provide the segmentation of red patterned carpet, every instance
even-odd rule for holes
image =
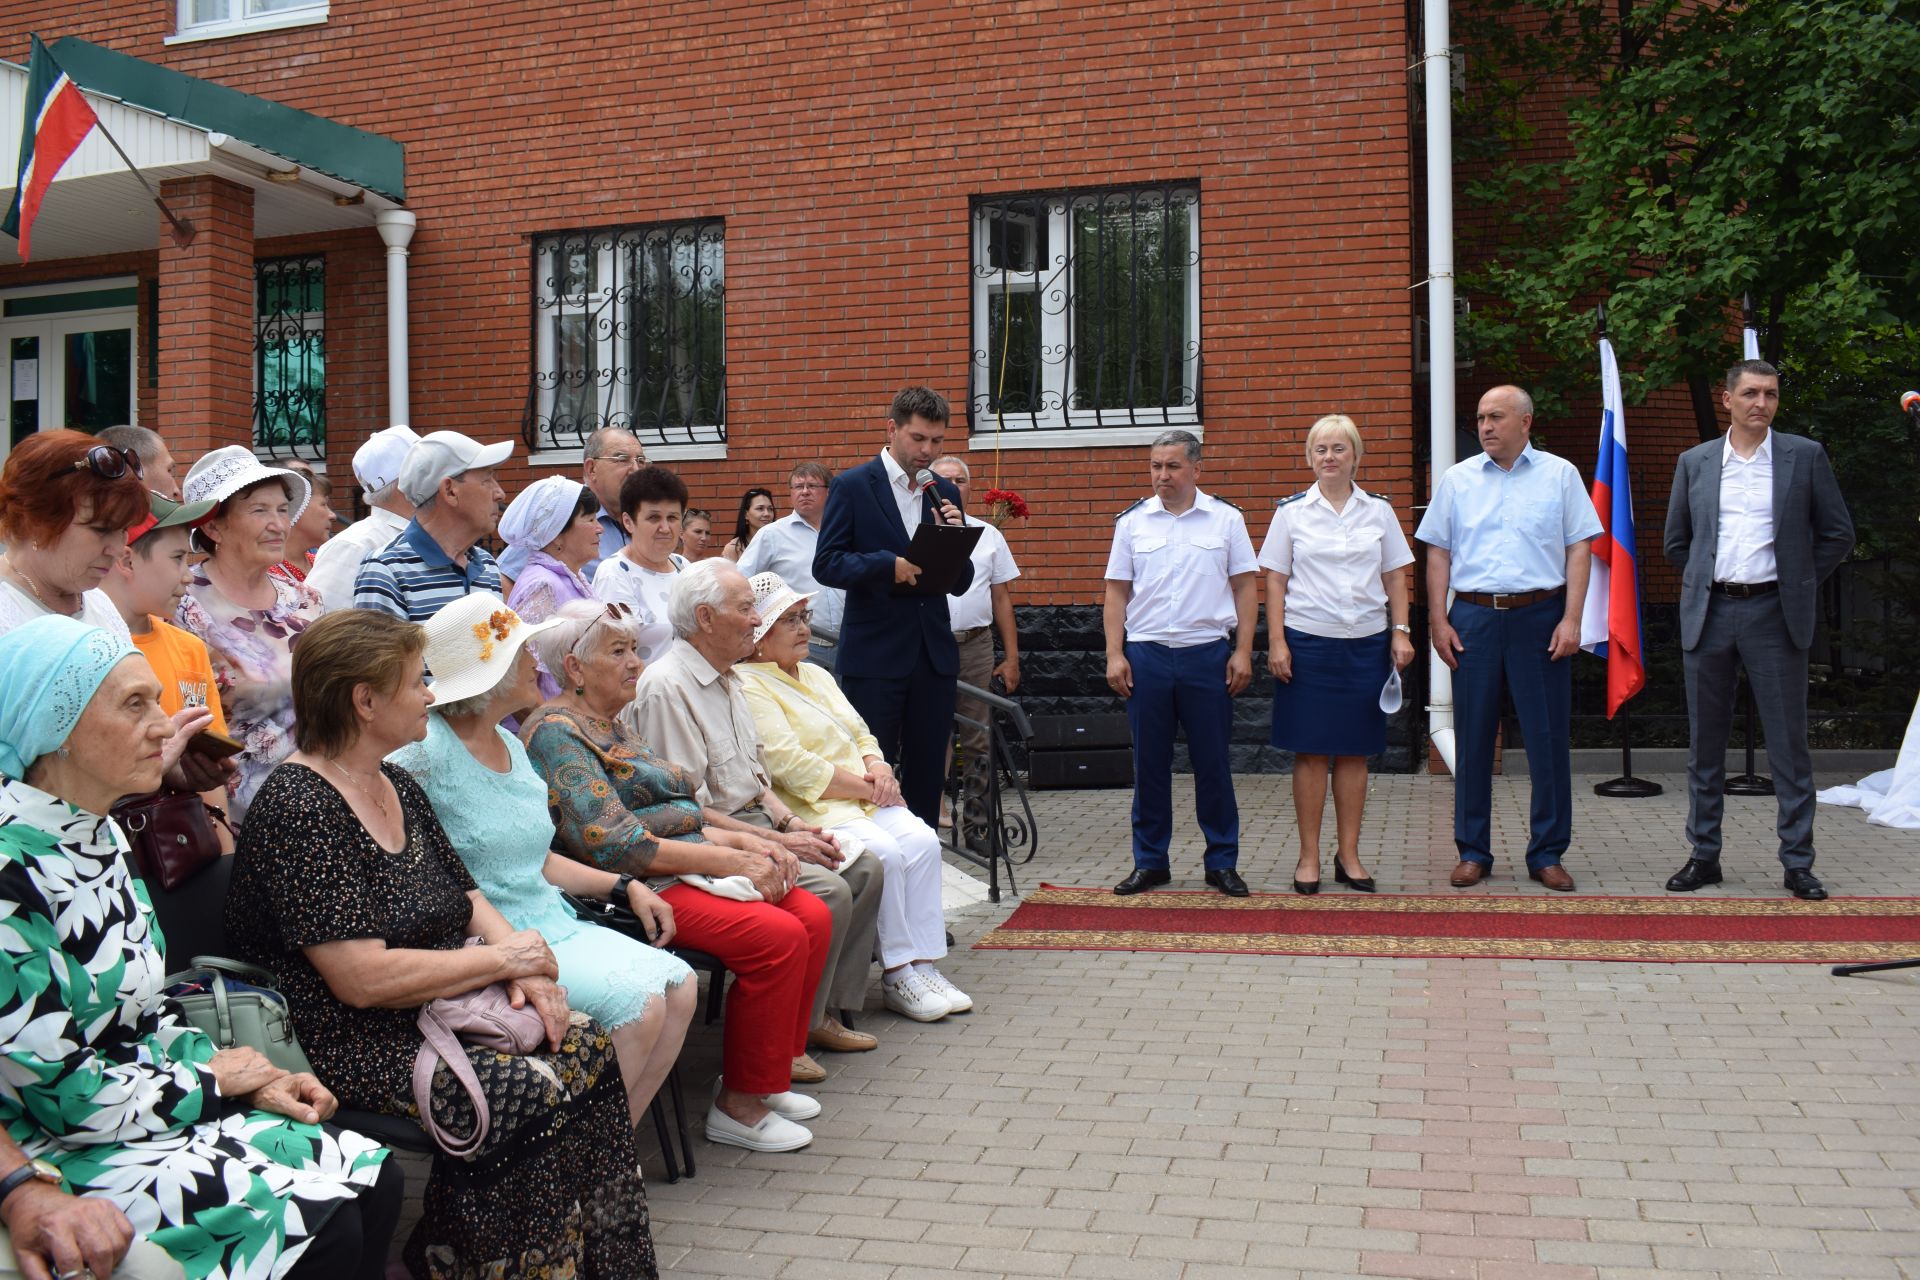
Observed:
[[[1030,893],[1007,921],[975,944],[977,949],[1108,950],[1288,955],[1841,964],[1920,957],[1920,898],[1852,898],[1813,903],[1783,898],[1550,896],[1295,894],[1258,894],[1234,900],[1214,892],[1156,891],[1122,899],[1104,888],[1041,887]]]

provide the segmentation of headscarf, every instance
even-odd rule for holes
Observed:
[[[541,550],[562,534],[574,516],[584,487],[579,481],[559,476],[547,476],[527,487],[509,504],[498,525],[500,536],[509,546],[523,546],[531,550]]]
[[[97,690],[116,663],[137,652],[127,638],[64,616],[46,614],[0,636],[0,775],[24,781],[28,766],[65,743]]]

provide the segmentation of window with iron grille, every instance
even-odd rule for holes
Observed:
[[[971,430],[1015,432],[1104,427],[1190,425],[1200,421],[1200,208],[1198,184],[1181,182],[1082,190],[974,197],[972,204],[972,329],[969,422]]]
[[[325,258],[317,255],[256,261],[253,436],[255,451],[271,457],[325,458]]]
[[[718,218],[641,226],[546,233],[533,237],[532,374],[522,432],[530,449],[537,451],[580,447],[589,433],[606,425],[628,428],[647,446],[725,443],[726,438],[724,222]]]

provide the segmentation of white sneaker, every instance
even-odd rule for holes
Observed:
[[[771,1110],[756,1125],[746,1125],[713,1106],[706,1117],[706,1137],[709,1142],[734,1146],[758,1152],[787,1152],[806,1147],[814,1139],[811,1131]]]
[[[948,979],[935,968],[915,968],[934,991],[948,1001],[950,1013],[961,1013],[970,1011],[975,1007],[971,997],[952,984]]]
[[[790,1091],[763,1096],[762,1102],[771,1110],[790,1121],[803,1121],[819,1116],[822,1110],[820,1102],[814,1098]]]
[[[933,988],[921,971],[909,968],[901,979],[883,978],[884,1005],[888,1009],[918,1022],[933,1022],[945,1017],[952,1009],[949,1000]]]

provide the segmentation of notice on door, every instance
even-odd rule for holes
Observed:
[[[16,359],[12,366],[12,392],[11,399],[16,402],[37,400],[39,395],[38,380],[38,359]]]

